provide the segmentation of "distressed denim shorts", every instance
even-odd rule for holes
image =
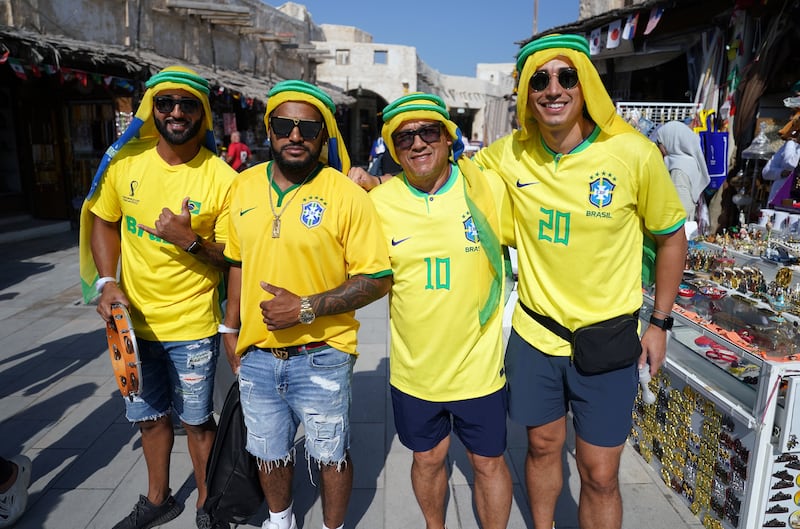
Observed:
[[[142,393],[132,400],[124,399],[126,403],[126,415],[129,421],[134,422],[158,419],[174,410],[180,420],[189,425],[201,425],[211,417],[213,412],[213,385],[219,349],[219,339],[215,335],[208,338],[188,341],[158,342],[139,339],[138,344],[142,374]]]
[[[269,351],[253,347],[243,356],[239,372],[241,403],[247,429],[246,450],[268,466],[274,463],[281,464],[292,460],[294,442],[298,427],[302,423],[304,428],[306,456],[322,464],[339,464],[345,459],[350,440],[350,414],[352,373],[356,357],[330,347],[320,348],[282,360],[274,357]]]

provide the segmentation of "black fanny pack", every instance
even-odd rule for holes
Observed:
[[[638,330],[638,318],[639,310],[632,314],[626,314],[577,329],[574,333],[549,317],[539,314],[520,302],[521,308],[530,316],[547,329],[571,344],[573,361],[578,370],[586,374],[597,374],[629,366],[636,362],[642,351]]]

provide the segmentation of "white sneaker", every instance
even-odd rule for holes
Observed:
[[[261,529],[278,529],[279,525],[270,521],[269,518],[262,523]],[[290,529],[297,529],[296,519],[293,513],[292,515]]]
[[[19,455],[10,459],[18,468],[16,480],[12,486],[4,493],[0,495],[0,528],[11,527],[22,515],[25,511],[27,505],[28,495],[27,489],[30,483],[32,462],[27,456]]]

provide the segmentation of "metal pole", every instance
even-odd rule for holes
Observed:
[[[538,33],[538,0],[534,0],[533,9],[533,35],[539,34]]]

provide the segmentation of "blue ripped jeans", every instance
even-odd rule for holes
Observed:
[[[211,337],[189,341],[159,342],[137,339],[142,372],[142,392],[132,401],[126,398],[126,415],[129,421],[136,422],[157,419],[168,414],[172,408],[181,421],[189,425],[202,425],[213,415],[213,389],[216,366],[219,350],[219,338],[215,335]]]
[[[269,351],[251,347],[242,359],[239,374],[241,402],[248,434],[246,449],[268,468],[275,464],[285,464],[293,460],[292,448],[299,424],[304,426],[306,455],[321,464],[341,464],[345,459],[350,439],[351,382],[355,357],[328,346],[283,360],[275,358]]]

